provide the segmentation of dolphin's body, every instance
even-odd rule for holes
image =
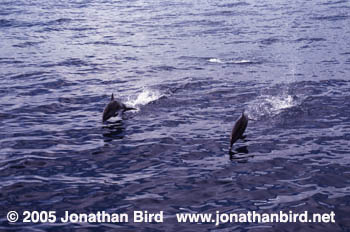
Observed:
[[[119,113],[122,113],[129,110],[136,110],[135,108],[124,106],[126,105],[114,99],[114,95],[112,93],[111,98],[111,100],[105,108],[103,114],[103,122],[107,121],[109,118],[113,117],[118,116]]]
[[[248,117],[242,111],[242,114],[237,120],[232,130],[231,136],[230,139],[230,146],[229,150],[231,151],[232,149],[232,145],[239,139],[243,139],[246,137],[242,135],[245,131],[248,124]]]

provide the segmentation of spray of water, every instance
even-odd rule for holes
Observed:
[[[147,88],[143,88],[142,91],[135,96],[133,96],[129,97],[126,103],[127,105],[135,108],[139,110],[140,106],[142,106],[154,101],[157,100],[163,96],[163,95],[160,91],[156,90],[152,90]]]
[[[282,112],[283,110],[296,106],[298,103],[296,98],[290,95],[286,94],[283,94],[278,96],[264,95],[261,96],[253,102],[247,110],[250,117],[255,118],[261,118],[259,117],[270,116],[268,117],[274,116]]]

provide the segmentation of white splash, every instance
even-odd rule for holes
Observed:
[[[208,60],[210,61],[208,62],[215,63],[223,63],[223,61],[217,58],[212,58]]]
[[[238,64],[242,64],[251,63],[251,61],[249,60],[234,60],[227,62],[229,63]]]
[[[135,97],[134,98],[130,97],[126,103],[126,105],[139,109],[139,106],[145,105],[162,97],[163,95],[163,94],[156,90],[152,90],[145,88],[144,88],[141,93],[140,93]]]
[[[291,95],[286,95],[288,96],[271,96],[267,98],[266,99],[267,102],[270,103],[272,111],[281,111],[281,110],[295,106],[296,103]]]
[[[281,111],[292,107],[297,105],[298,104],[297,100],[290,95],[270,96],[272,95],[263,95],[257,99],[252,103],[248,109],[248,112],[250,116],[254,118],[258,118],[264,116],[271,116],[279,114]]]
[[[224,61],[218,58],[212,58],[208,60],[209,62],[214,63],[219,63],[224,64],[222,63],[229,64],[247,64],[252,63],[252,61],[243,59],[241,60],[224,60]]]

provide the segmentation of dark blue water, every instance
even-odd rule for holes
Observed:
[[[140,1],[85,0],[77,1],[1,1],[0,10],[0,231],[303,231],[350,231],[350,6],[348,1],[275,1],[269,0],[225,1]],[[55,210],[60,217],[66,210],[77,213],[86,213],[102,211],[132,214],[134,210],[163,211],[166,216],[164,223],[85,224],[63,223],[49,224],[7,223],[6,215],[12,209],[20,213],[26,210]],[[262,213],[293,212],[329,213],[334,210],[336,223],[243,223],[215,225],[211,224],[176,223],[174,214],[182,212],[203,213],[225,212],[225,213],[254,211]],[[112,93],[128,105],[139,109],[102,125],[102,112]],[[229,137],[233,124],[244,108],[251,119],[246,131],[247,139],[234,144],[234,155],[228,153]]]

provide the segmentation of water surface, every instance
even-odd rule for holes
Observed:
[[[42,0],[38,1],[2,1],[0,8],[0,210],[1,230],[8,231],[172,231],[176,230],[189,231],[348,231],[350,227],[350,148],[350,42],[350,7],[348,1],[262,1],[258,0],[236,1],[143,1],[139,0],[125,1],[55,1]],[[63,216],[64,211],[83,213],[102,211],[132,214],[134,210],[164,211],[166,221],[161,224],[144,223],[104,224],[9,224],[5,216],[10,209],[20,213],[26,210],[56,210],[58,216]],[[180,212],[203,213],[223,212],[228,213],[253,211],[271,213],[291,210],[295,212],[327,213],[335,211],[336,223],[309,223],[223,224],[217,227],[212,224],[175,223],[175,214]],[[139,109],[102,125],[102,113],[112,94],[128,105]],[[247,139],[234,144],[234,154],[228,154],[229,137],[233,124],[244,109],[251,119],[246,132]]]

